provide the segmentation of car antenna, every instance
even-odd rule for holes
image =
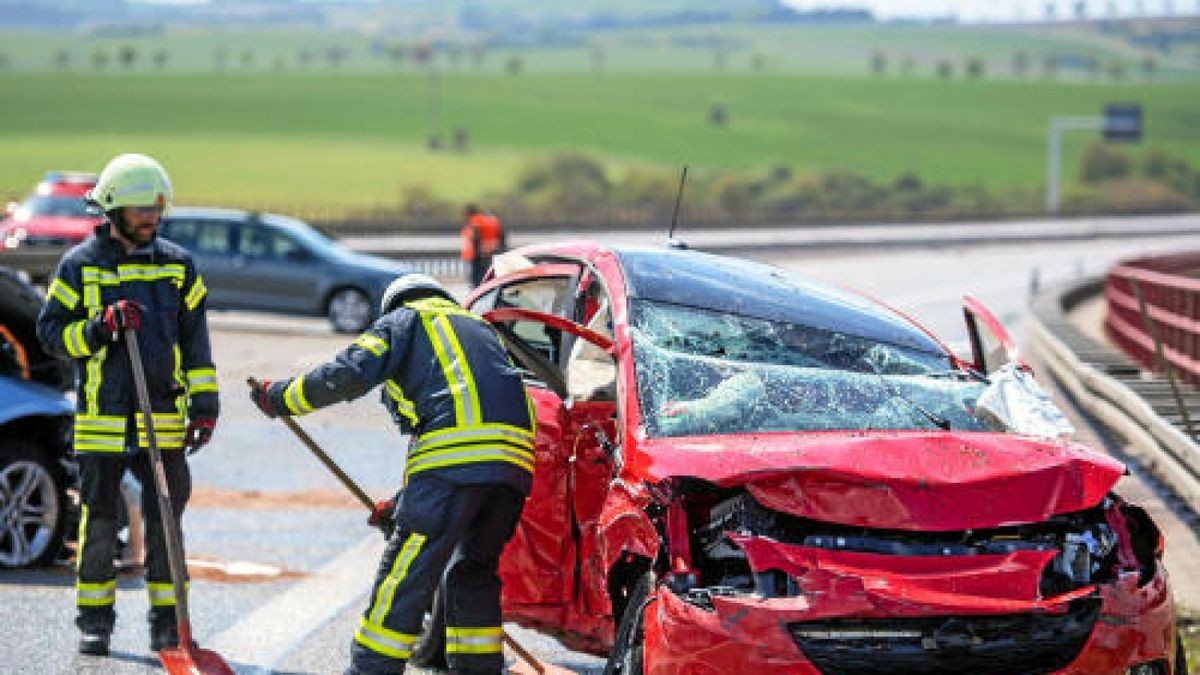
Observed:
[[[684,250],[688,248],[687,244],[681,240],[674,239],[674,234],[676,227],[682,198],[687,176],[688,169],[687,165],[683,165],[682,171],[676,199],[674,206],[668,237],[667,244],[669,248]]]

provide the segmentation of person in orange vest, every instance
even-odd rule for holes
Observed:
[[[478,286],[482,281],[486,272],[491,265],[493,257],[504,250],[506,246],[506,234],[497,216],[482,211],[477,204],[471,203],[466,206],[464,212],[465,222],[461,232],[462,238],[461,259],[468,264],[467,281],[471,288]]]

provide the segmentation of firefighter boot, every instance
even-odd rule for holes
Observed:
[[[157,607],[151,609],[149,618],[150,622],[150,650],[154,652],[179,646],[179,640],[178,627],[174,607]],[[194,640],[191,646],[195,646]]]
[[[111,632],[95,627],[90,627],[82,630],[78,649],[81,654],[100,656],[108,656]]]

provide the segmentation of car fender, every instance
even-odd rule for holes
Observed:
[[[18,419],[34,416],[61,416],[74,414],[74,407],[70,400],[58,390],[33,382],[0,376],[0,414],[0,424],[6,424]]]
[[[635,488],[620,479],[614,480],[596,525],[597,554],[603,570],[611,570],[624,556],[634,556],[652,560],[656,557],[660,547],[660,535],[644,508],[650,503],[650,495],[643,489]]]

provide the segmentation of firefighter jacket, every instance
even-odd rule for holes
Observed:
[[[127,349],[121,341],[105,342],[93,318],[98,317],[106,306],[124,298],[142,305],[141,326],[137,334],[155,425],[156,438],[162,450],[175,450],[184,446],[187,413],[193,418],[217,418],[219,404],[216,374],[212,360],[205,313],[206,288],[187,250],[160,237],[128,254],[119,241],[109,235],[108,223],[97,227],[93,236],[69,250],[63,257],[48,288],[48,298],[38,319],[37,334],[46,351],[57,356],[73,358],[78,366],[77,405],[74,433],[74,450],[81,453],[120,453],[126,450],[127,433],[137,428],[139,447],[147,446]]]
[[[359,397],[382,383],[382,401],[401,430],[412,435],[405,471],[405,479],[427,471],[453,483],[464,485],[505,483],[528,495],[532,479],[535,420],[532,405],[522,381],[495,332],[486,322],[449,300],[438,297],[412,301],[383,316],[331,361],[289,381],[273,383],[267,393],[275,409],[297,416],[331,404]]]

